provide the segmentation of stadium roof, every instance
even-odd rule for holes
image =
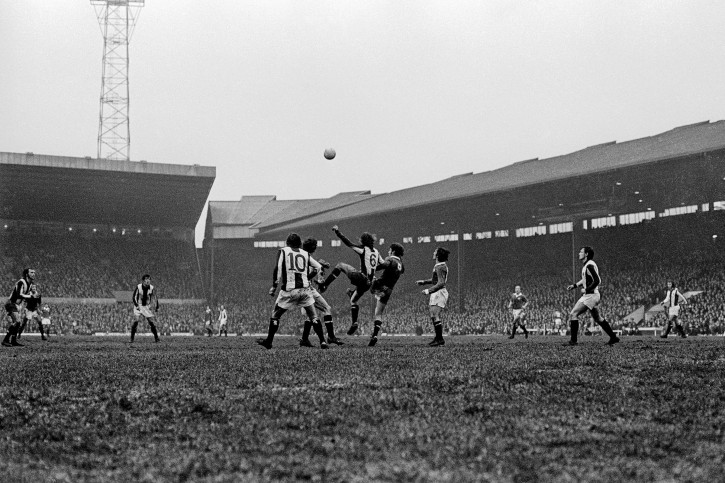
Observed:
[[[65,222],[95,224],[126,224],[140,226],[175,227],[194,228],[200,216],[216,175],[216,168],[211,167],[114,160],[0,152],[0,218],[8,220],[48,222]]]
[[[367,199],[371,196],[369,192],[356,192],[340,193],[330,198],[322,199],[290,200],[277,200],[274,195],[252,196],[243,196],[240,201],[209,201],[209,215],[214,226],[235,225],[246,225],[261,228],[287,223],[291,221],[332,210]]]
[[[270,227],[265,232],[288,231],[296,228],[424,205],[449,200],[509,190],[536,184],[646,164],[725,148],[725,121],[705,122],[678,127],[654,136],[618,143],[614,141],[596,145],[569,154],[543,159],[535,159],[518,162],[493,171],[460,175],[433,183],[369,197],[356,203],[319,213],[310,213],[305,217],[283,224],[260,223],[259,227]]]

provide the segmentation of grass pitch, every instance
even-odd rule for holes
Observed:
[[[26,347],[0,349],[0,473],[2,481],[263,481],[270,480],[371,481],[722,481],[724,477],[725,383],[725,341],[721,338],[657,339],[631,336],[615,347],[606,347],[603,337],[587,337],[575,348],[563,347],[564,337],[536,337],[511,341],[503,337],[449,337],[445,348],[427,348],[428,337],[383,337],[375,348],[367,348],[367,338],[348,336],[346,345],[325,350],[299,348],[294,337],[278,337],[271,351],[257,346],[251,338],[165,338],[160,345],[142,336],[131,348],[126,339],[93,337],[55,338],[45,343],[29,337]]]

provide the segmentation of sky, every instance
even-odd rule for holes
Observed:
[[[493,170],[522,160],[566,154],[595,144],[641,138],[700,121],[725,119],[724,1],[716,1],[446,0],[218,0],[212,3],[187,0],[146,0],[129,45],[131,159],[161,163],[215,165],[217,175],[209,200],[238,200],[245,195],[275,195],[281,200],[329,197],[347,191],[389,192],[441,180],[458,174]],[[47,0],[0,1],[0,151],[83,157],[97,155],[103,40],[94,8],[89,1]],[[337,151],[334,161],[322,157],[326,147]]]

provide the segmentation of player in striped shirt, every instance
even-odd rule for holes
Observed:
[[[7,333],[2,342],[2,346],[10,347],[13,346],[24,346],[17,341],[17,335],[20,329],[21,323],[21,318],[22,304],[34,297],[30,291],[30,285],[34,282],[36,275],[36,271],[31,268],[24,269],[22,278],[17,281],[10,296],[5,305],[5,309],[8,317]]]
[[[682,338],[687,338],[683,326],[679,322],[679,318],[680,306],[688,303],[684,295],[677,289],[675,281],[667,281],[667,290],[665,298],[661,303],[662,306],[666,308],[668,317],[666,328],[664,333],[660,337],[666,339],[674,322],[675,327],[675,332]]]
[[[578,287],[582,287],[583,294],[576,303],[570,314],[570,327],[571,337],[570,341],[567,345],[576,345],[579,328],[579,316],[588,310],[594,320],[610,338],[607,344],[612,345],[619,342],[620,340],[613,331],[608,323],[601,315],[598,308],[600,300],[599,286],[601,281],[597,265],[593,260],[594,254],[593,248],[589,246],[585,246],[581,248],[578,257],[583,262],[582,275],[582,279],[568,286],[567,289],[572,290]]]
[[[374,317],[374,328],[368,346],[375,346],[378,340],[378,335],[381,329],[382,325],[383,314],[392,294],[394,288],[400,276],[404,273],[405,269],[402,260],[404,253],[404,247],[397,243],[392,243],[389,248],[388,257],[380,264],[376,268],[377,271],[383,271],[381,275],[373,281],[371,288],[371,294],[375,296],[377,300]]]
[[[341,273],[345,273],[354,288],[347,291],[350,298],[351,318],[352,322],[347,334],[352,335],[357,331],[359,308],[358,302],[362,295],[370,289],[377,265],[384,262],[378,251],[374,246],[376,239],[372,234],[365,232],[361,235],[359,244],[354,244],[343,234],[339,230],[337,224],[331,228],[344,244],[352,249],[360,257],[360,271],[350,265],[342,262],[337,264],[331,273],[319,287],[319,292],[324,292]]]
[[[220,305],[219,310],[218,322],[219,322],[219,335],[220,337],[223,331],[226,338],[228,336],[227,323],[228,316],[225,307],[222,305]]]
[[[151,278],[149,274],[144,274],[141,281],[135,288],[132,296],[132,300],[134,307],[133,311],[136,318],[132,324],[131,329],[131,338],[130,342],[133,343],[139,322],[142,318],[146,320],[154,337],[155,342],[160,342],[160,340],[155,323],[156,317],[156,313],[159,309],[159,303],[155,288],[151,283]]]
[[[22,322],[17,334],[17,339],[20,339],[28,323],[36,319],[42,340],[46,340],[40,320],[38,318],[38,311],[42,301],[41,295],[38,290],[38,286],[35,282],[30,285],[30,293],[31,297],[26,300],[25,304],[25,312],[22,318]]]
[[[314,299],[308,276],[310,266],[319,271],[322,266],[301,248],[302,244],[300,236],[294,232],[287,236],[286,247],[279,250],[275,267],[273,273],[273,284],[269,291],[269,295],[274,297],[278,285],[280,288],[269,324],[267,339],[258,339],[256,343],[271,350],[275,333],[277,332],[281,316],[289,309],[295,307],[303,307],[320,341],[320,349],[328,348],[321,325],[314,306]]]

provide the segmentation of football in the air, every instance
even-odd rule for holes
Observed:
[[[324,153],[324,157],[329,160],[331,160],[335,158],[336,154],[335,150],[331,148],[327,148],[329,149],[325,149]]]

